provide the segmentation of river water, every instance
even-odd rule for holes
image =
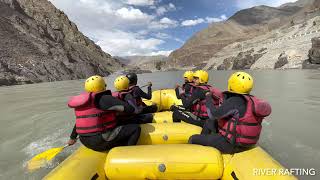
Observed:
[[[5,87],[0,87],[0,143],[0,179],[41,179],[55,166],[74,151],[77,147],[70,147],[60,155],[50,167],[29,174],[25,169],[26,162],[35,155],[47,149],[63,145],[68,139],[74,123],[73,111],[66,106],[68,97],[75,95],[82,91],[83,87],[83,80],[67,81],[35,84]],[[263,124],[263,130],[260,141],[260,145],[266,150],[278,161],[287,168],[315,168],[318,176],[304,176],[299,179],[320,179],[320,71],[300,70],[291,70],[287,71],[251,71],[255,81],[255,86],[252,94],[256,95],[267,100],[271,103],[273,111],[271,116],[267,118]],[[176,72],[165,72],[139,75],[139,84],[142,85],[149,81],[153,82],[153,89],[168,88],[173,88],[177,82],[182,83],[182,71]],[[232,71],[210,71],[210,83],[222,89],[226,89],[227,85],[227,80]],[[108,88],[113,89],[113,82],[115,74],[106,78],[108,84]]]

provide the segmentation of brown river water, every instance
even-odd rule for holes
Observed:
[[[25,163],[35,155],[47,149],[63,145],[68,139],[74,123],[73,111],[66,106],[68,98],[81,92],[83,88],[83,80],[34,84],[5,87],[0,87],[0,143],[0,179],[41,179],[59,163],[74,151],[78,146],[68,148],[56,158],[53,164],[36,172],[30,173],[25,170]],[[273,111],[271,116],[267,118],[263,124],[263,131],[260,140],[260,145],[278,161],[287,168],[316,168],[316,176],[302,176],[298,179],[320,179],[320,75],[320,71],[302,70],[291,70],[287,71],[251,71],[255,81],[255,86],[252,94],[268,100],[271,104]],[[139,75],[139,84],[144,85],[149,81],[153,82],[153,89],[173,88],[176,83],[182,83],[182,71],[175,72],[165,72]],[[210,83],[225,91],[227,85],[227,80],[232,71],[210,71]],[[106,77],[108,88],[113,89],[113,82],[115,75]]]

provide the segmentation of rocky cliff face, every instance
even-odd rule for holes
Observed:
[[[319,36],[320,32],[320,27],[319,10],[320,0],[299,0],[298,2],[286,4],[277,8],[262,6],[255,7],[239,11],[225,22],[213,24],[206,29],[196,34],[184,44],[184,46],[170,54],[168,66],[181,69],[186,68],[193,68],[203,64],[207,64],[203,69],[274,69],[301,68],[304,60],[308,58],[308,51],[311,47],[311,38]]]
[[[98,74],[105,76],[116,70],[118,70],[123,66],[120,62],[114,59],[108,54],[104,53],[99,46],[79,32],[76,25],[70,21],[64,13],[54,7],[51,3],[46,0],[0,0],[0,37],[1,41],[0,46],[0,85],[7,85],[31,83],[50,81],[76,79],[85,78],[91,75]]]

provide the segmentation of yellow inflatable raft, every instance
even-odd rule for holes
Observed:
[[[190,136],[201,132],[201,128],[199,127],[184,123],[172,123],[171,112],[161,112],[154,115],[154,123],[141,125],[141,133],[138,145],[127,147],[117,147],[112,149],[108,152],[96,152],[87,148],[82,146],[44,178],[48,180],[85,180],[126,179],[130,180],[135,179],[210,179],[233,180],[286,180],[297,179],[293,176],[283,175],[279,172],[284,172],[284,168],[260,147],[256,147],[250,150],[232,155],[222,154],[214,148],[197,145],[186,144]],[[153,99],[149,103],[156,102],[160,110],[167,110],[173,104],[177,104],[181,103],[176,98],[173,90],[160,90],[153,93]],[[156,101],[156,97],[163,98],[160,105],[160,100]],[[267,173],[270,171],[274,173]]]
[[[152,99],[150,100],[144,100],[145,104],[149,105],[156,104],[157,104],[158,108],[158,111],[168,111],[172,105],[182,105],[182,104],[181,100],[177,99],[174,89],[163,89],[161,90],[157,90],[152,92]]]

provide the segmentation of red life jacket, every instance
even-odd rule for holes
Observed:
[[[251,146],[256,144],[259,139],[262,127],[261,124],[263,119],[267,116],[271,114],[271,107],[269,103],[253,96],[247,95],[243,95],[247,102],[247,108],[245,113],[243,117],[239,118],[239,112],[229,117],[219,120],[218,124],[218,128],[219,132],[222,136],[226,137],[229,142],[235,145],[242,146]]]
[[[209,91],[213,94],[213,104],[217,107],[221,105],[223,100],[223,94],[220,90],[209,85],[199,85],[201,86],[196,86],[194,87],[200,88],[204,90]],[[209,117],[208,116],[206,105],[206,99],[204,99],[196,103],[192,106],[191,110],[193,114],[199,117],[205,118]]]
[[[94,100],[97,94],[98,93],[81,93],[80,95],[71,97],[68,102],[68,106],[71,108],[74,108],[76,117],[76,132],[79,134],[85,135],[98,133],[107,131],[107,130],[115,127],[116,125],[116,121],[115,117],[116,113],[115,111],[105,111],[98,109],[95,105]]]
[[[131,93],[127,91],[119,91],[121,92],[117,91],[116,92],[112,92],[112,96],[121,100],[124,101],[126,94],[127,94]]]

